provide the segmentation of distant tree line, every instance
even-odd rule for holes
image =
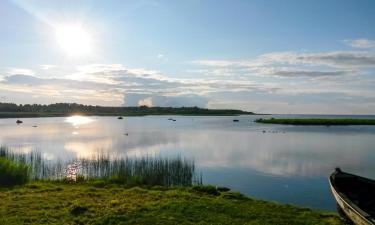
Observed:
[[[130,115],[128,116],[135,115],[229,115],[252,114],[254,113],[240,110],[226,109],[209,109],[194,107],[181,107],[177,108],[169,107],[150,107],[146,106],[132,107],[112,107],[100,106],[86,105],[74,103],[58,103],[46,105],[40,104],[19,104],[19,105],[12,103],[0,103],[0,117],[13,117],[11,113],[16,113],[13,115],[21,116],[25,115],[34,116],[60,116],[78,113],[86,115]]]

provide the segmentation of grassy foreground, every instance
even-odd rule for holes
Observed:
[[[136,187],[128,188],[124,186],[99,182],[81,183],[46,182],[35,182],[10,189],[0,189],[0,224],[139,224],[315,224],[341,224],[342,222],[336,214],[323,213],[304,208],[299,208],[292,206],[251,199],[238,193],[226,192],[219,192],[213,187],[166,188],[158,186],[150,187]]]
[[[254,121],[258,123],[277,124],[298,125],[375,125],[375,119],[326,119],[314,118],[292,119],[286,119],[282,118],[278,119],[273,118],[269,119],[258,119]]]

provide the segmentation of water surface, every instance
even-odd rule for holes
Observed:
[[[256,118],[272,116],[207,117],[191,116],[147,116],[145,117],[124,117],[123,121],[114,117],[88,117],[28,118],[22,119],[24,123],[17,125],[14,119],[0,119],[0,144],[10,147],[16,151],[28,152],[34,150],[40,150],[47,159],[67,158],[76,156],[89,157],[96,153],[107,152],[118,155],[137,156],[149,155],[164,156],[174,156],[179,155],[194,159],[203,176],[203,182],[211,184],[225,186],[258,198],[322,209],[335,209],[335,204],[329,189],[327,178],[335,167],[375,179],[375,126],[302,126],[259,124],[253,122]],[[271,117],[297,117],[274,115]],[[313,116],[317,117],[341,117],[339,116]],[[364,118],[375,118],[370,115]],[[168,120],[173,117],[176,121]],[[308,115],[299,117],[313,117]],[[237,118],[239,122],[232,121]]]

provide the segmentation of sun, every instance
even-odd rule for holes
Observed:
[[[82,25],[76,24],[72,24],[68,25],[61,25],[57,27],[55,31],[56,37],[57,42],[59,46],[68,56],[77,57],[86,55],[92,53],[92,39],[91,35],[86,31]]]

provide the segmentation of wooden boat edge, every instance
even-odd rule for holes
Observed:
[[[337,168],[336,171],[330,175],[329,180],[330,187],[336,201],[339,206],[348,218],[350,218],[355,224],[364,225],[375,225],[375,221],[373,219],[369,220],[365,215],[370,216],[369,214],[362,210],[351,202],[346,196],[337,191],[333,183],[332,182],[333,176],[338,172]],[[345,173],[340,171],[342,170],[338,170],[342,173]],[[352,175],[355,176],[357,175]],[[368,178],[363,178],[366,179]]]

